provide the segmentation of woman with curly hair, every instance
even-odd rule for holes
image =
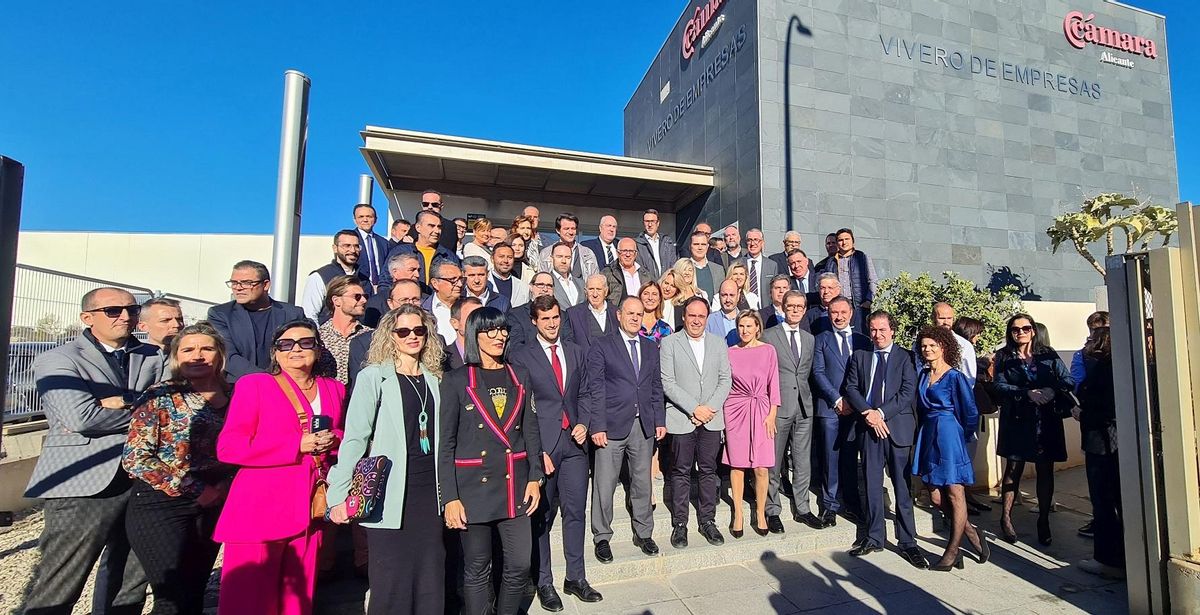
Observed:
[[[391,463],[378,505],[360,520],[367,536],[369,560],[367,569],[371,593],[368,614],[440,613],[444,610],[445,558],[436,469],[440,400],[440,382],[444,353],[432,315],[415,305],[403,305],[383,315],[372,338],[366,366],[357,375],[337,465],[330,470],[328,500],[331,505],[329,517],[335,524],[349,523],[350,507],[362,504],[349,498],[354,467],[365,456],[386,456]]]
[[[939,327],[927,327],[918,334],[917,345],[925,366],[918,379],[917,397],[920,423],[915,446],[913,473],[921,478],[931,489],[931,500],[934,506],[941,508],[947,518],[952,520],[952,533],[942,558],[930,569],[942,571],[963,567],[959,549],[964,533],[978,554],[980,563],[987,562],[990,550],[981,533],[974,526],[967,523],[965,488],[974,483],[974,472],[967,445],[974,439],[979,420],[973,390],[966,376],[956,366],[961,362],[960,349],[952,331]]]

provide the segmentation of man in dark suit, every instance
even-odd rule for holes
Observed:
[[[814,402],[810,384],[815,347],[814,337],[799,327],[805,310],[805,297],[799,291],[788,291],[783,299],[785,316],[780,325],[765,332],[762,340],[775,348],[778,360],[781,403],[777,412],[775,445],[776,465],[771,468],[766,512],[769,530],[774,533],[783,533],[784,529],[779,517],[783,509],[779,492],[790,460],[793,519],[817,530],[825,527],[824,523],[810,511],[809,490],[812,474],[812,437],[814,418]],[[790,447],[790,457],[786,456]]]
[[[722,233],[724,241],[725,247],[721,254],[720,263],[726,271],[733,263],[744,260],[747,255],[746,251],[742,245],[742,238],[740,230],[737,224],[731,224],[723,229]]]
[[[563,591],[585,602],[598,602],[603,598],[586,580],[584,556],[585,516],[590,468],[588,454],[587,428],[580,420],[579,405],[582,391],[586,391],[585,353],[578,345],[561,340],[562,312],[554,298],[544,294],[530,303],[531,321],[537,331],[535,341],[522,346],[510,354],[511,363],[525,367],[531,377],[528,383],[536,409],[543,453],[543,463],[548,474],[543,493],[543,505],[533,516],[533,530],[538,552],[535,560],[536,590],[542,609],[553,612],[563,610],[563,604],[554,586],[551,565],[550,533],[557,512],[561,508],[563,519],[563,547],[567,568]]]
[[[379,292],[368,298],[365,312],[362,321],[364,325],[374,328],[383,314],[392,309],[389,305],[394,287],[401,282],[411,282],[416,285],[417,305],[431,292],[429,288],[422,285],[419,279],[419,257],[415,254],[398,254],[388,259],[387,268],[391,282],[379,284]]]
[[[248,373],[264,372],[270,365],[272,354],[270,346],[271,338],[277,328],[291,321],[306,318],[300,307],[272,300],[269,295],[270,275],[265,265],[246,259],[235,264],[228,284],[235,300],[211,307],[207,318],[224,340],[227,353],[225,370],[231,382]]]
[[[586,352],[601,336],[614,334],[619,328],[617,321],[616,308],[607,303],[608,289],[606,278],[601,274],[596,274],[588,278],[585,290],[586,301],[567,309],[566,314],[568,325],[572,332],[573,338]]]
[[[811,264],[806,254],[801,250],[796,250],[787,256],[786,268],[781,271],[786,271],[789,277],[791,289],[806,293],[811,303],[815,305],[818,301],[817,292],[817,275],[810,265]]]
[[[765,257],[763,251],[764,243],[763,232],[759,229],[755,228],[747,231],[745,240],[747,245],[744,255],[740,260],[746,265],[748,272],[747,280],[750,292],[761,298],[765,293],[772,278],[779,272],[775,262]]]
[[[462,260],[462,268],[464,277],[463,296],[476,298],[485,306],[494,308],[506,314],[510,308],[509,299],[492,288],[488,272],[488,263],[482,256],[468,256]]]
[[[475,297],[464,297],[457,300],[452,307],[450,313],[451,323],[456,333],[456,337],[453,343],[446,345],[445,353],[444,371],[449,371],[465,365],[465,340],[467,320],[471,313],[482,306],[481,302]]]
[[[720,265],[725,253],[723,249],[718,249],[710,246],[709,241],[713,236],[713,230],[711,224],[703,221],[695,224],[693,230],[693,234],[698,232],[704,235],[705,250],[704,254],[707,261]],[[684,249],[680,250],[680,257],[687,255],[692,256],[694,261],[696,259],[691,245],[692,241],[689,235],[688,244]],[[723,245],[724,241],[723,236],[717,236]]]
[[[506,315],[506,320],[510,328],[510,333],[507,348],[509,352],[527,343],[531,343],[536,339],[537,331],[532,323],[531,308],[530,303],[539,296],[554,296],[554,283],[550,273],[540,272],[531,277],[530,290],[530,301],[511,309]],[[565,341],[574,341],[574,337],[564,315],[560,328],[560,337]]]
[[[371,293],[376,292],[380,283],[388,280],[388,274],[386,268],[387,257],[390,251],[390,247],[388,239],[374,232],[373,228],[377,220],[377,212],[371,204],[359,204],[354,207],[353,212],[355,227],[359,237],[361,246],[361,255],[358,262],[359,272],[365,275],[369,280],[372,286]]]
[[[560,242],[546,248],[550,254],[551,269],[549,271],[552,277],[554,286],[553,293],[561,306],[568,308],[582,303],[584,298],[583,281],[571,273],[572,252],[569,246]]]
[[[825,273],[818,276],[817,302],[810,303],[801,326],[816,336],[832,328],[829,312],[830,301],[842,296],[843,289],[835,274]],[[865,324],[859,311],[856,307],[851,318],[850,325],[854,331],[860,333],[866,329]]]
[[[886,311],[875,311],[867,319],[873,350],[855,350],[847,369],[843,400],[859,425],[857,443],[863,459],[865,484],[865,522],[859,525],[857,539],[849,554],[858,557],[882,550],[885,543],[883,474],[885,466],[891,478],[892,496],[896,507],[894,528],[898,546],[904,559],[917,568],[927,568],[925,556],[917,546],[913,511],[908,482],[911,471],[910,456],[917,424],[912,406],[917,384],[913,359],[908,351],[894,343],[895,319]]]
[[[411,243],[414,239],[410,234],[412,227],[412,223],[409,219],[399,218],[392,222],[388,238],[388,244],[389,250],[402,243]]]
[[[383,313],[407,304],[420,307],[422,300],[420,287],[414,280],[399,280],[390,287]],[[359,335],[350,340],[348,363],[348,376],[347,391],[352,392],[357,374],[364,367],[373,335]],[[376,327],[383,314],[378,314],[375,319],[375,323],[372,328]]]
[[[131,417],[139,396],[162,377],[163,365],[156,347],[140,343],[133,335],[141,308],[128,291],[104,286],[83,295],[80,319],[87,328],[73,341],[38,355],[33,364],[36,386],[48,424],[44,443],[24,497],[45,499],[44,512],[45,521],[39,542],[41,554],[25,604],[26,613],[70,613],[80,596],[92,568],[100,560],[93,612],[141,613],[147,581],[142,567],[131,553],[125,529],[125,514],[133,481],[120,465]]]
[[[698,288],[703,291],[710,300],[717,294],[720,285],[725,279],[725,269],[717,262],[708,259],[708,236],[699,230],[692,233],[690,240],[690,257],[695,270],[695,283]]]
[[[788,271],[788,255],[794,251],[801,249],[802,237],[798,232],[789,230],[785,234],[783,238],[783,250],[779,252],[772,254],[768,257],[776,263],[778,272],[782,273]]]
[[[655,280],[641,264],[637,262],[637,244],[633,239],[623,238],[617,242],[617,260],[607,267],[603,268],[601,273],[605,276],[609,290],[607,300],[609,304],[615,307],[624,297],[637,295],[643,283]]]
[[[616,217],[609,215],[604,215],[599,222],[598,237],[581,242],[580,245],[590,250],[595,257],[598,268],[602,270],[617,261],[617,244],[616,240],[617,226]]]
[[[635,237],[638,253],[638,261],[642,268],[647,271],[657,279],[668,269],[672,267],[678,258],[677,248],[673,237],[659,233],[660,225],[660,217],[658,211],[654,209],[648,209],[643,215],[644,232]]]
[[[389,260],[394,256],[400,254],[414,254],[418,256],[418,281],[426,285],[430,284],[430,273],[432,265],[443,260],[458,265],[460,261],[457,255],[452,251],[439,243],[439,239],[443,233],[442,220],[436,213],[430,210],[423,210],[417,214],[413,228],[417,234],[413,243],[405,243],[399,244],[392,248],[388,256]],[[449,223],[453,232],[453,222]]]
[[[613,556],[609,542],[612,536],[613,499],[622,465],[629,462],[629,497],[632,509],[633,541],[646,555],[653,556],[660,552],[652,536],[654,523],[651,501],[652,480],[650,468],[656,442],[666,436],[664,402],[658,348],[655,342],[638,335],[645,311],[639,298],[630,297],[623,300],[618,311],[619,332],[596,339],[587,356],[586,424],[596,447],[591,515],[591,522],[596,558],[603,563],[612,562]]]
[[[769,295],[763,299],[763,307],[758,311],[763,321],[764,330],[777,326],[785,320],[785,315],[783,303],[785,294],[789,291],[788,278],[782,275],[776,275],[769,281]]]
[[[813,381],[817,389],[817,407],[816,434],[820,442],[818,458],[822,463],[823,477],[820,504],[822,522],[826,526],[836,525],[836,516],[839,512],[856,523],[860,512],[856,475],[857,476],[856,420],[842,393],[846,370],[853,351],[871,349],[870,340],[860,333],[852,332],[850,325],[854,310],[847,298],[839,296],[830,302],[828,310],[832,328],[816,335],[814,340]]]

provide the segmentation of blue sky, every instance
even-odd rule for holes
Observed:
[[[350,223],[346,208],[357,196],[357,176],[364,172],[359,131],[368,124],[615,154],[622,153],[622,108],[686,3],[679,0],[580,2],[375,2],[358,4],[303,2],[153,2],[138,0],[119,3],[13,2],[0,21],[0,152],[27,165],[22,229],[225,232],[270,232],[273,226],[283,71],[299,68],[312,78],[303,233],[328,233]],[[1200,59],[1186,33],[1200,28],[1199,12],[1183,0],[1134,0],[1135,5],[1168,15],[1176,137],[1182,199],[1200,200],[1200,182],[1191,171],[1200,165],[1198,106],[1184,103],[1200,96]]]

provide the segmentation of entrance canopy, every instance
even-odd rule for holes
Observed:
[[[361,151],[377,182],[398,206],[396,193],[435,189],[447,194],[491,199],[551,203],[569,206],[629,210],[655,209],[673,213],[709,192],[714,187],[714,169],[710,167],[655,161],[369,126],[360,133],[365,141]]]

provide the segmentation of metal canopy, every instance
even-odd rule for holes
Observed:
[[[710,191],[714,185],[714,170],[710,167],[606,155],[369,126],[360,133],[365,143],[360,150],[378,183],[395,203],[395,192],[435,189],[451,195],[559,204],[568,206],[631,210],[657,209],[664,212],[676,212]]]

